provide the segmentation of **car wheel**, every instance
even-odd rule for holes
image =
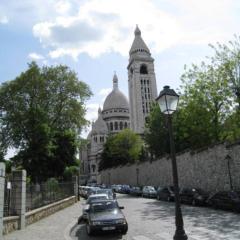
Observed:
[[[86,229],[87,233],[89,236],[93,235],[93,232],[89,224],[86,224]]]
[[[195,206],[196,206],[196,200],[194,198],[192,201],[192,205]]]
[[[83,219],[81,215],[78,219],[78,222],[76,223],[81,224],[83,221]]]
[[[122,230],[121,234],[122,233],[124,235],[126,235],[128,230],[126,229],[127,230]]]

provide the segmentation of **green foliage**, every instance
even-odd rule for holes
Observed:
[[[126,129],[115,135],[109,136],[106,143],[105,143],[100,164],[99,167],[100,170],[126,164],[129,163],[133,163],[139,160],[143,144],[142,138],[130,130]]]
[[[227,45],[218,44],[216,48],[212,46],[215,50],[215,55],[208,59],[207,63],[203,62],[198,65],[191,65],[189,68],[185,67],[184,72],[181,78],[182,82],[180,89],[180,98],[178,110],[174,115],[173,120],[175,144],[177,152],[187,149],[194,149],[204,147],[217,142],[226,140],[233,141],[240,137],[240,110],[239,112],[240,101],[240,38],[235,36],[235,41],[231,42]],[[166,129],[163,117],[158,108],[153,108],[148,120],[145,138],[149,151],[158,156],[165,152],[168,152],[166,139]],[[237,104],[238,109],[234,110]]]
[[[240,36],[235,35],[233,41],[229,41],[228,44],[222,44],[218,43],[215,47],[214,45],[209,45],[215,50],[215,54],[212,60],[218,63],[219,66],[221,66],[223,77],[228,81],[230,88],[231,86],[232,91],[235,96],[235,98],[237,105],[239,111],[240,109]]]
[[[85,118],[85,101],[91,96],[91,92],[86,84],[78,80],[76,73],[72,71],[66,66],[45,67],[39,68],[36,63],[32,62],[29,66],[29,68],[14,80],[2,84],[0,88],[0,123],[2,140],[3,146],[18,148],[19,152],[13,159],[16,166],[21,166],[26,169],[34,181],[43,181],[50,177],[62,176],[64,170],[67,165],[73,163],[76,150],[76,145],[75,141],[79,130],[88,123]]]
[[[65,169],[63,174],[65,179],[71,180],[73,176],[77,176],[78,175],[79,167],[75,165],[71,166],[67,166]]]
[[[59,184],[57,179],[53,178],[49,178],[46,182],[46,186],[48,190],[48,191],[53,192],[58,192],[59,190]]]
[[[144,139],[146,143],[148,151],[153,155],[156,157],[158,157],[164,154],[169,151],[169,140],[168,142],[169,137],[167,128],[167,124],[166,120],[164,116],[161,112],[158,104],[152,104],[152,109],[150,113],[146,122],[145,128]]]

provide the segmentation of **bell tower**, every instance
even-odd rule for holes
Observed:
[[[135,132],[139,134],[143,134],[144,130],[145,122],[146,118],[150,112],[150,108],[153,101],[154,102],[157,96],[157,90],[155,74],[154,67],[154,60],[151,56],[150,50],[142,39],[140,30],[137,25],[135,31],[135,37],[129,52],[129,63],[127,68],[128,70],[128,87],[129,91],[130,111],[130,116],[131,124],[130,122],[131,129]]]

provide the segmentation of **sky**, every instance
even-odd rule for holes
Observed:
[[[155,60],[155,69],[158,91],[165,85],[169,85],[176,90],[181,84],[180,78],[185,64],[189,66],[193,63],[200,63],[207,56],[214,54],[208,44],[225,43],[233,39],[234,34],[239,35],[240,13],[240,0],[120,0],[0,0],[0,82],[12,80],[27,68],[27,63],[35,60],[40,66],[49,65],[66,64],[77,73],[79,79],[87,83],[90,87],[94,95],[87,103],[87,119],[93,122],[97,117],[97,109],[102,106],[105,98],[112,88],[112,79],[115,70],[118,76],[120,90],[128,97],[127,67],[130,48],[134,38],[134,30],[137,23],[142,33],[142,37],[150,49],[152,56]]]

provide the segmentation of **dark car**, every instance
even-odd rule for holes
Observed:
[[[124,215],[121,210],[124,207],[119,207],[117,201],[115,200],[107,200],[105,201],[95,202],[91,204],[89,209],[88,210],[86,229],[89,236],[96,232],[100,231],[102,232],[117,231],[123,234],[126,234],[128,230],[128,225]]]
[[[168,186],[164,187],[158,187],[157,192],[157,199],[160,200],[170,201],[174,201],[175,197],[174,190],[173,186]]]
[[[121,193],[125,194],[129,194],[130,192],[130,186],[128,185],[121,185],[121,186],[118,192]]]
[[[230,210],[238,212],[240,212],[240,192],[238,191],[220,191],[209,197],[208,201],[207,201],[209,205],[215,208],[217,208],[225,210]]]
[[[154,187],[152,186],[144,186],[142,192],[142,196],[145,197],[156,198],[156,191]]]
[[[209,194],[203,190],[198,188],[183,188],[182,190],[181,188],[179,195],[180,193],[180,199],[182,203],[191,204],[195,206],[196,205],[201,206],[206,205],[206,202],[209,196]]]
[[[132,187],[130,190],[130,195],[137,196],[142,196],[142,189],[139,187]]]

